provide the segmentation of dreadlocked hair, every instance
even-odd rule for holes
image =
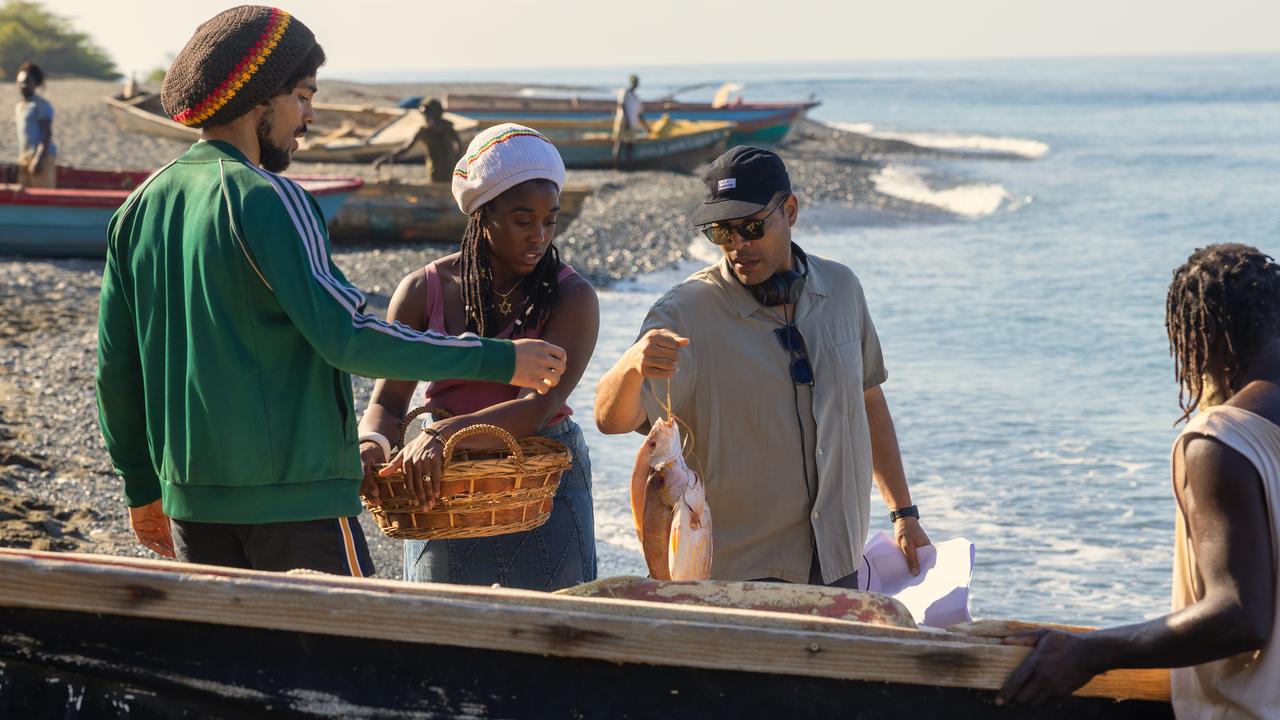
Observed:
[[[1166,326],[1170,343],[1170,353],[1175,362],[1175,377],[1180,384],[1179,403],[1183,413],[1176,423],[1187,420],[1200,403],[1205,390],[1204,377],[1209,371],[1211,342],[1221,343],[1229,387],[1234,387],[1246,369],[1245,365],[1280,326],[1280,268],[1271,257],[1248,245],[1232,243],[1213,245],[1196,250],[1184,265],[1174,271],[1166,306]]]
[[[490,332],[499,332],[501,318],[495,317],[491,298],[493,283],[488,244],[483,227],[487,210],[487,204],[470,215],[460,246],[460,270],[462,298],[467,330],[481,336],[491,336]],[[520,281],[525,300],[517,311],[512,337],[521,337],[532,328],[540,326],[546,321],[558,302],[558,275],[561,265],[557,247],[552,242],[532,272]]]

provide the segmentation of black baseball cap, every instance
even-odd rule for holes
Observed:
[[[779,192],[791,192],[791,184],[783,161],[774,152],[750,146],[736,146],[723,154],[714,161],[702,177],[708,191],[703,203],[693,212],[692,225],[699,226],[750,216],[767,207]]]

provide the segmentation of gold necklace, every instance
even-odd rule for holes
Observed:
[[[504,316],[509,316],[512,311],[512,305],[507,299],[512,292],[520,285],[523,278],[519,278],[515,283],[508,291],[504,293],[496,290],[496,288],[491,288],[491,292],[495,295],[502,299],[497,305],[497,310]]]

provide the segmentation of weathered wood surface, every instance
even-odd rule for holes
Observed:
[[[371,718],[770,718],[786,717],[913,718],[1169,718],[1168,704],[1074,697],[1042,708],[996,707],[987,691],[615,662],[390,641],[107,615],[98,617],[20,608],[0,608],[0,717],[27,718],[269,718],[292,717]]]
[[[314,575],[293,576],[124,558],[0,550],[0,606],[45,609],[234,626],[611,662],[987,690],[997,689],[1026,654],[1028,648],[942,639],[939,634],[898,630],[894,636],[853,631],[843,621],[742,610],[657,605],[623,600],[561,596],[513,590],[349,579]],[[1168,701],[1168,673],[1160,671],[1117,671],[1100,676],[1080,691],[1083,696]]]
[[[557,594],[581,597],[609,598],[641,602],[740,609],[823,617],[873,626],[916,630],[917,626],[908,609],[898,600],[884,594],[800,584],[751,581],[665,581],[635,576],[619,576],[599,580],[560,590]]]

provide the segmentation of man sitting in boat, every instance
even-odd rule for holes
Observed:
[[[613,157],[616,162],[630,162],[634,140],[642,128],[646,133],[651,131],[650,126],[643,117],[643,103],[636,93],[639,83],[638,75],[633,74],[629,76],[628,87],[619,90],[613,128],[614,138]]]
[[[162,555],[190,562],[279,571],[297,568],[359,576],[374,572],[359,524],[361,471],[349,373],[424,379],[465,378],[550,389],[563,370],[563,351],[541,340],[506,340],[424,333],[381,320],[366,311],[364,294],[350,285],[330,259],[324,219],[316,202],[298,184],[280,175],[315,115],[311,104],[324,54],[308,27],[281,9],[240,5],[205,22],[171,65],[161,92],[165,111],[178,123],[202,129],[202,140],[142,184],[110,220],[100,306],[97,390],[104,441],[123,483],[132,524],[141,543]]]
[[[1173,445],[1172,476],[1176,510],[1172,613],[1143,623],[1077,634],[1044,629],[1010,638],[1006,642],[1036,646],[1001,691],[998,700],[1032,704],[1073,692],[1096,674],[1116,668],[1172,667],[1172,703],[1179,718],[1280,718],[1280,583],[1277,562],[1280,557],[1280,265],[1253,247],[1227,243],[1197,250],[1176,272],[1168,293],[1166,321],[1184,421],[1198,408]]]
[[[57,148],[53,141],[52,123],[54,116],[53,106],[36,92],[44,83],[43,70],[37,65],[28,61],[20,66],[16,79],[17,87],[22,96],[15,107],[15,117],[18,136],[18,184],[33,188],[56,188],[56,160]]]
[[[703,177],[708,193],[692,219],[723,252],[725,259],[691,276],[654,303],[644,321],[639,339],[599,381],[595,405],[597,425],[606,434],[643,431],[669,409],[688,429],[694,470],[703,473],[709,505],[714,516],[712,578],[730,580],[768,579],[855,588],[869,521],[869,495],[873,476],[890,508],[897,539],[913,573],[918,572],[917,548],[930,544],[911,499],[887,403],[880,387],[887,377],[879,342],[859,281],[848,267],[805,253],[790,240],[799,206],[782,159],[770,151],[739,145],[717,159]]]
[[[427,174],[431,182],[451,182],[455,162],[463,153],[462,143],[451,121],[444,118],[444,111],[440,101],[434,98],[428,98],[421,103],[419,110],[424,118],[424,124],[414,137],[398,149],[379,158],[374,163],[374,167],[379,168],[384,164],[396,162],[420,143],[426,147],[425,158]]]
[[[497,425],[517,438],[540,434],[566,445],[574,459],[561,478],[549,520],[537,529],[488,537],[405,541],[404,579],[411,580],[511,587],[550,591],[593,580],[597,574],[589,451],[566,403],[593,354],[599,326],[598,300],[589,282],[561,260],[553,241],[565,173],[563,161],[552,143],[531,128],[504,123],[477,134],[453,173],[453,194],[461,211],[470,216],[458,252],[439,259],[403,278],[391,302],[388,319],[418,330],[499,338],[544,338],[566,349],[568,360],[560,383],[544,395],[503,383],[454,380],[428,383],[422,403],[434,409],[435,421],[390,462],[403,470],[411,485],[439,488],[444,443],[463,428],[478,424]],[[362,423],[361,455],[367,479],[364,492],[377,496],[372,477],[377,465],[388,461],[388,437],[395,437],[418,383],[385,378],[377,381]],[[433,497],[436,491],[428,488],[422,495]]]

